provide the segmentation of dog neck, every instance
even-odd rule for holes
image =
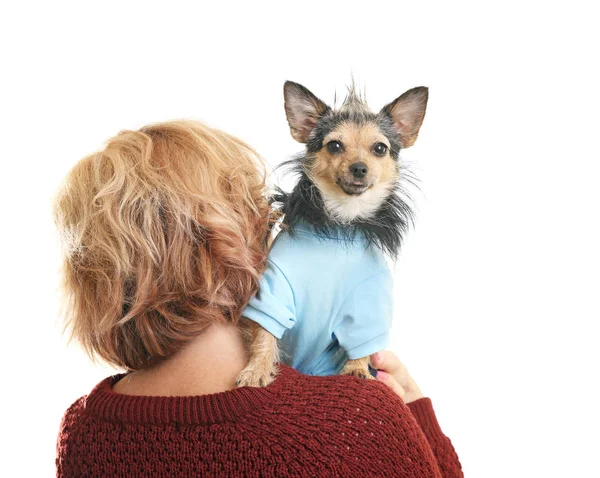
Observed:
[[[350,241],[358,235],[362,235],[369,245],[377,247],[393,259],[397,257],[404,236],[413,220],[412,208],[398,195],[399,184],[383,184],[368,191],[359,196],[348,196],[347,200],[334,195],[328,188],[311,179],[305,172],[301,172],[299,181],[290,194],[279,190],[273,198],[273,202],[282,204],[281,211],[286,215],[283,221],[293,235],[295,226],[301,223],[308,223],[316,233],[325,237],[334,233]]]

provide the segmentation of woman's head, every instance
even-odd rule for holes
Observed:
[[[265,172],[263,163],[253,150],[238,139],[198,122],[181,121],[149,125],[137,131],[124,131],[108,141],[104,149],[81,160],[68,175],[55,203],[55,218],[63,241],[66,326],[90,355],[130,370],[139,370],[170,356],[213,323],[236,323],[244,306],[254,292],[265,261],[269,211],[265,191]]]

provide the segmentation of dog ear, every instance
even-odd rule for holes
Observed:
[[[401,147],[407,148],[413,145],[416,140],[425,115],[428,98],[428,87],[416,87],[407,91],[391,103],[384,107],[380,112],[391,118],[394,127],[399,137]]]
[[[285,109],[287,118],[290,128],[292,137],[300,143],[306,143],[319,118],[331,109],[327,105],[302,85],[290,81],[286,81],[284,88]]]

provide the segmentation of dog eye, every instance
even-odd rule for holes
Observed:
[[[326,146],[327,149],[330,153],[335,154],[341,151],[342,147],[342,144],[338,141],[333,140],[333,141],[328,142]]]
[[[388,147],[384,143],[378,142],[380,143],[376,143],[373,147],[373,150],[374,154],[378,156],[382,156],[386,154]]]

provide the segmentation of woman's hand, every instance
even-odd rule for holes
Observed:
[[[423,397],[421,390],[413,379],[409,374],[404,364],[391,351],[385,350],[371,355],[371,363],[374,368],[378,370],[376,379],[390,387],[395,393],[401,397],[406,404],[413,402]]]

